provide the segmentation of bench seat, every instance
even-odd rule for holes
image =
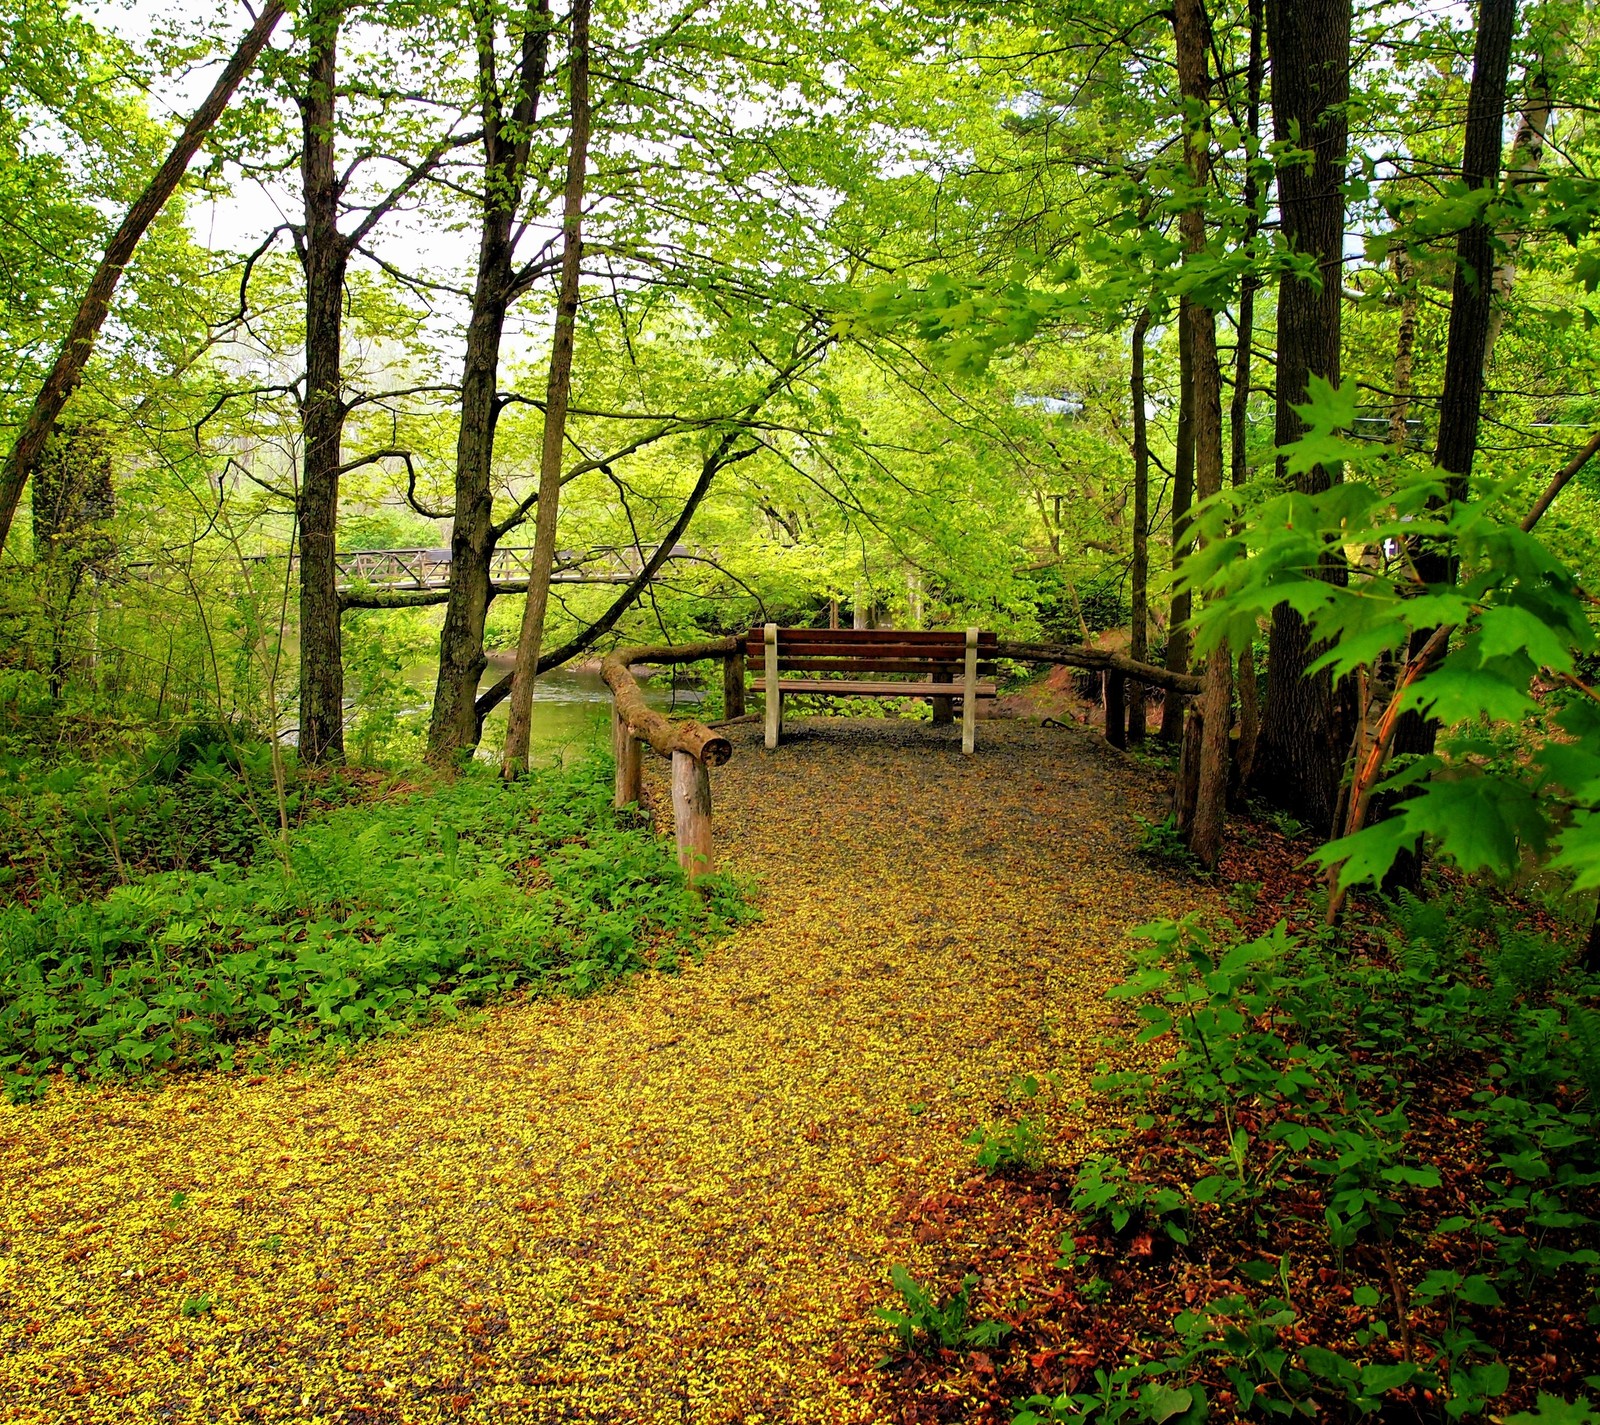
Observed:
[[[814,694],[844,696],[921,697],[932,696],[961,696],[965,690],[962,682],[848,681],[812,679],[791,679],[779,677],[777,686],[780,693]],[[991,683],[980,683],[973,689],[978,698],[993,698],[997,696],[996,686]],[[752,688],[758,692],[765,692],[765,679],[756,679]]]

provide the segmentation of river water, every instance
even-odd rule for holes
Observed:
[[[541,762],[569,756],[595,746],[609,748],[611,692],[594,664],[556,668],[538,677],[534,691],[530,743],[530,760]],[[674,689],[667,669],[640,681],[647,703],[663,711],[686,713],[702,700],[700,690],[681,686]],[[508,701],[502,701],[487,718],[480,755],[496,760],[503,742]],[[492,653],[478,690],[485,691],[512,669],[513,658]],[[430,665],[406,670],[406,681],[425,696],[431,696],[436,670]]]

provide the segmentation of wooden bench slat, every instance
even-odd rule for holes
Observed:
[[[785,657],[780,655],[779,669],[805,673],[840,672],[880,672],[888,674],[920,674],[937,678],[940,674],[953,675],[961,668],[960,660],[940,659],[903,659],[808,657]],[[981,676],[995,676],[997,664],[980,662],[978,670]]]
[[[860,681],[791,679],[779,678],[777,687],[781,693],[828,694],[842,696],[961,696],[964,692],[964,684],[959,682]],[[996,686],[991,683],[979,683],[975,690],[978,697],[997,697]],[[754,683],[754,691],[765,692],[766,683],[764,677]]]
[[[806,653],[853,651],[869,656],[900,650],[914,651],[928,656],[954,654],[959,657],[964,654],[965,644],[961,637],[942,634],[891,634],[887,631],[874,631],[870,639],[863,634],[844,636],[837,632],[824,632],[805,636],[780,633],[778,643],[780,653]],[[747,649],[765,648],[764,637],[751,633],[746,639]],[[993,654],[999,640],[991,637],[979,641],[979,649]]]

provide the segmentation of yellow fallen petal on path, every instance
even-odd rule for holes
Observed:
[[[763,883],[763,917],[675,976],[646,977],[588,999],[510,1004],[370,1050],[328,1072],[57,1093],[41,1108],[0,1109],[0,1421],[98,1424],[127,1421],[864,1422],[885,1418],[870,1366],[887,1339],[871,1308],[887,1302],[890,1263],[936,1278],[947,1263],[913,1240],[907,1212],[928,1193],[971,1176],[973,1151],[961,1141],[1019,1073],[1062,1070],[1061,1102],[1082,1098],[1129,925],[1181,909],[1177,890],[1131,857],[1135,814],[1160,815],[1158,779],[1084,734],[989,722],[974,758],[959,754],[959,730],[898,721],[812,721],[769,754],[753,729],[738,728],[734,761],[713,774],[718,855]]]

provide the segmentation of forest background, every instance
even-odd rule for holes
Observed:
[[[1041,1418],[1204,1418],[1206,1396],[1284,1414],[1320,1399],[1463,1418],[1511,1390],[1594,1388],[1600,1023],[1590,974],[1600,963],[1600,703],[1592,573],[1600,547],[1598,21],[1582,3],[1137,5],[936,3],[324,0],[236,15],[0,0],[0,426],[0,615],[7,907],[0,919],[0,1067],[13,1098],[41,1095],[55,1078],[250,1066],[391,1033],[517,989],[585,991],[632,969],[664,967],[749,910],[747,889],[710,877],[696,899],[650,831],[614,813],[596,765],[540,769],[512,789],[450,771],[481,753],[516,781],[528,766],[515,732],[536,673],[634,642],[690,642],[758,624],[967,628],[1200,676],[1198,694],[1106,701],[1106,737],[1173,764],[1172,814],[1143,849],[1207,872],[1220,863],[1226,819],[1258,798],[1318,841],[1326,877],[1283,926],[1218,946],[1197,918],[1158,926],[1126,995],[1175,1054],[1162,1072],[1103,1080],[1138,1131],[1076,1166],[1059,1268],[1089,1306],[1104,1301],[1139,1231],[1240,1276],[1239,1293],[1187,1312],[1166,1279],[1143,1360],[1106,1357],[1094,1399],[1017,1346],[1004,1369]],[[902,1344],[926,1366],[1041,1327],[1029,1314],[967,1326],[969,1284],[943,1299],[905,1278]],[[449,589],[398,590],[341,575],[341,557],[377,549],[449,550]],[[1039,1171],[1039,1140],[1026,1116],[974,1140],[985,1170]],[[1296,1327],[1296,1291],[1345,1276],[1366,1271],[1348,1313]],[[604,549],[628,552],[626,583],[551,583]],[[1504,1330],[1512,1296],[1561,1353]],[[1312,1245],[1271,1238],[1309,1200]],[[531,549],[521,572],[496,578],[495,549]],[[1594,1418],[1551,1397],[1545,1418]]]

